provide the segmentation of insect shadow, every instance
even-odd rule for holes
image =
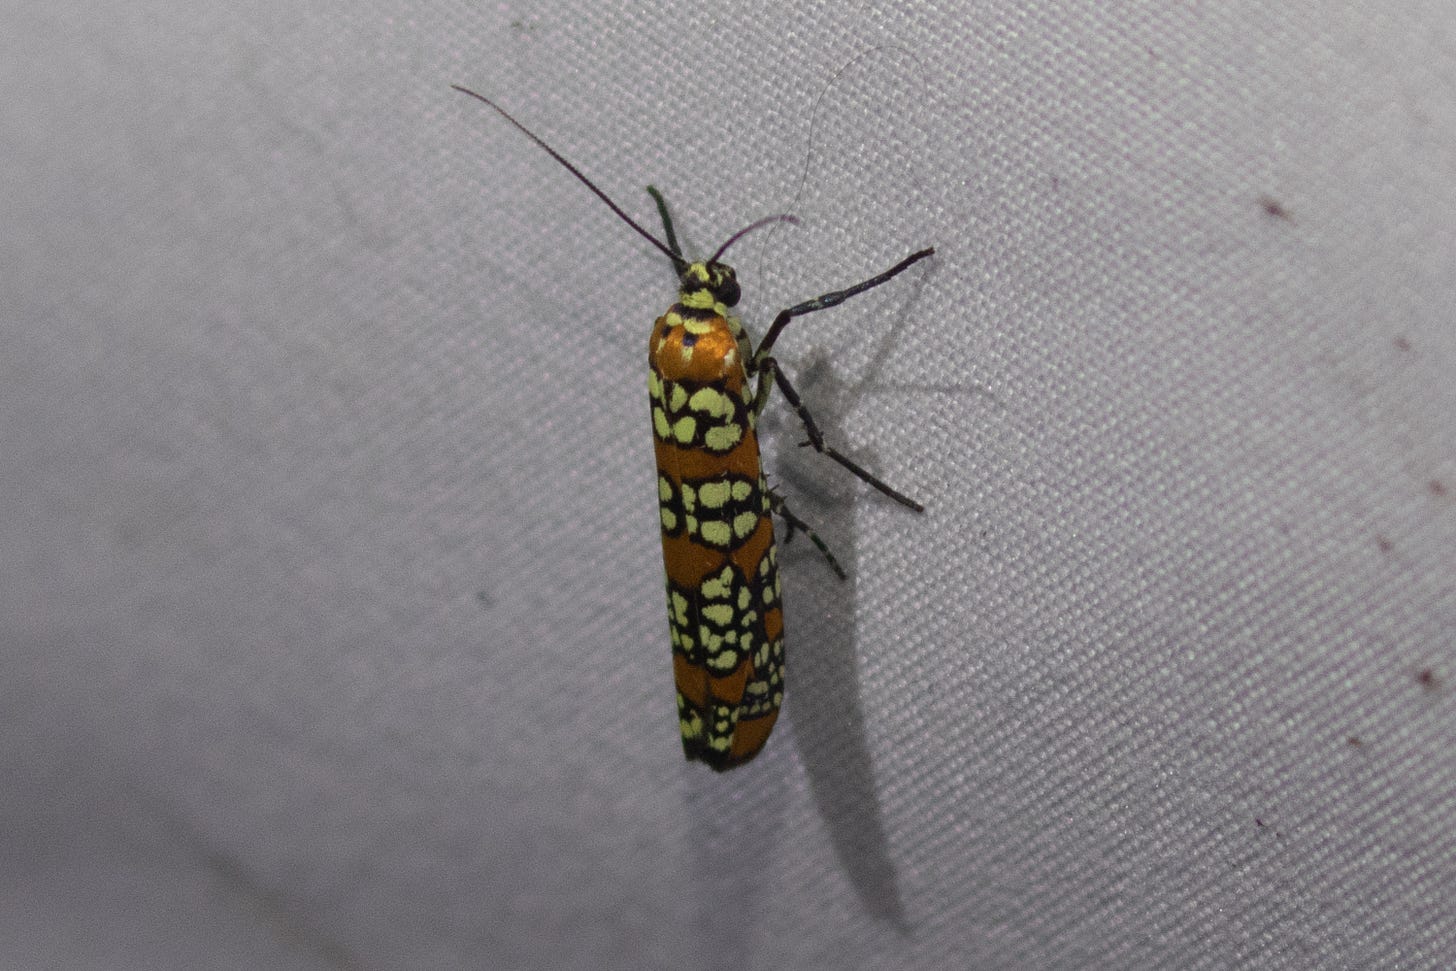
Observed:
[[[854,620],[859,571],[858,544],[851,527],[857,505],[881,501],[810,450],[793,448],[791,414],[777,437],[780,445],[775,465],[786,494],[794,497],[801,514],[819,529],[849,578],[842,583],[826,568],[812,545],[796,540],[780,553],[786,575],[787,636],[786,679],[791,695],[785,710],[817,808],[827,828],[836,856],[868,912],[904,932],[908,927],[876,790],[858,674],[859,638]],[[795,370],[828,440],[850,443],[838,419],[862,389],[841,382],[826,359],[817,356]],[[885,463],[860,452],[871,468],[883,468]]]
[[[785,576],[788,701],[778,731],[794,738],[813,798],[839,862],[868,913],[905,933],[909,929],[876,790],[858,674],[858,638],[853,616],[859,560],[851,524],[858,504],[884,501],[811,449],[795,447],[803,432],[792,412],[776,409],[765,423],[766,441],[773,442],[775,478],[790,503],[821,532],[849,577],[841,582],[810,543],[800,537],[780,547]],[[722,777],[694,773],[688,808],[703,881],[699,906],[705,971],[742,968],[751,964],[755,942],[742,929],[761,925],[762,888],[782,854],[792,775],[784,746],[768,746],[750,767]],[[838,378],[826,357],[810,356],[794,368],[827,438],[849,444],[838,417],[869,387],[863,382],[851,385]],[[741,771],[769,774],[781,784],[741,785]],[[853,456],[879,468],[879,457],[851,447]]]

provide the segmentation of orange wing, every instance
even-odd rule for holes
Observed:
[[[649,347],[649,388],[655,441],[669,624],[684,754],[721,771],[748,761],[764,746],[776,719],[783,695],[783,624],[770,503],[762,472],[753,414],[754,394],[743,363],[745,345],[737,322],[720,315],[677,305],[655,323]]]

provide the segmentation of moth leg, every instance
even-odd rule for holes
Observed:
[[[785,546],[791,541],[796,532],[803,532],[825,558],[831,568],[841,581],[847,580],[847,575],[836,558],[815,531],[803,520],[789,510],[783,498],[775,492],[770,491],[769,496],[772,510],[783,519],[786,525]]]
[[[773,357],[756,358],[759,371],[759,382],[754,404],[755,419],[768,400],[770,389],[776,384],[803,423],[808,439],[800,445],[809,445],[822,454],[835,461],[866,483],[895,501],[917,512],[924,512],[924,506],[900,492],[825,442],[819,428],[786,375]]]
[[[824,442],[822,434],[791,383],[770,352],[786,325],[795,317],[838,305],[849,298],[885,283],[919,261],[935,253],[932,247],[913,253],[889,269],[871,278],[839,291],[833,291],[783,310],[776,317],[754,353],[751,370],[759,379],[754,405],[755,419],[766,404],[771,386],[776,384],[800,418],[808,438],[806,444],[835,461],[866,483],[897,502],[917,512],[924,512],[923,505],[896,490],[852,460]]]

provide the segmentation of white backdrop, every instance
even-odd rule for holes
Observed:
[[[1019,3],[184,3],[53,0],[0,11],[0,639],[0,966],[19,968],[1439,968],[1456,952],[1456,381],[1456,7],[1413,0],[1368,5]],[[749,322],[934,244],[938,257],[871,295],[794,323],[778,348],[831,437],[930,508],[909,515],[802,449],[785,411],[771,422],[770,469],[853,574],[840,584],[802,542],[785,559],[790,684],[783,721],[761,759],[722,778],[682,760],[672,702],[644,375],[646,332],[673,295],[665,262],[533,146],[449,82],[497,97],[647,221],[646,182],[662,186],[699,253],[758,216],[789,210],[803,219],[735,247]]]

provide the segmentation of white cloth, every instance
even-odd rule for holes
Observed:
[[[1402,0],[1339,11],[1268,2],[1179,5],[226,4],[10,4],[0,15],[0,643],[0,965],[19,968],[1436,968],[1456,953],[1455,381],[1451,5]],[[939,255],[882,289],[791,325],[777,351],[832,440],[929,507],[914,517],[806,451],[781,400],[766,421],[773,479],[853,574],[840,584],[802,541],[784,556],[789,672],[784,718],[759,761],[721,777],[681,760],[670,684],[644,374],[647,329],[673,297],[665,262],[536,147],[449,83],[496,97],[652,228],[648,181],[662,188],[699,253],[761,215],[792,210],[804,224],[754,234],[734,247],[751,328],[792,302],[860,280],[925,244]]]

